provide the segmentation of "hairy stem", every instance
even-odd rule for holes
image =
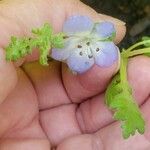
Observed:
[[[145,44],[150,43],[150,40],[144,40],[146,41],[139,42],[130,47],[126,50],[127,52],[131,51],[137,47]]]
[[[127,53],[126,52],[124,53],[123,54],[124,57],[129,58],[127,57],[132,57],[138,55],[149,53],[150,53],[150,48],[142,48],[144,49],[139,49],[132,51],[131,51]]]
[[[122,83],[124,83],[128,82],[127,77],[127,66],[128,58],[126,58],[122,55],[121,54],[121,59],[120,72],[120,78]]]

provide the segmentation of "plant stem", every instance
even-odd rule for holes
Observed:
[[[127,83],[128,82],[127,79],[127,66],[128,58],[127,58],[122,55],[121,54],[121,59],[120,72],[120,79],[122,83]]]
[[[123,57],[127,57],[125,58],[132,57],[138,55],[149,53],[150,53],[150,48],[142,48],[144,49],[139,49],[132,51],[128,52],[130,51],[122,53]]]
[[[135,44],[127,49],[126,51],[128,51],[128,52],[133,50],[133,49],[137,47],[145,44],[150,43],[150,40],[146,40]]]

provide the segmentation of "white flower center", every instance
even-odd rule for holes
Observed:
[[[81,41],[80,44],[79,44],[76,46],[79,51],[79,56],[84,57],[82,56],[86,56],[90,59],[92,59],[94,56],[94,54],[100,51],[100,48],[95,46],[96,42],[93,41],[89,39],[87,39],[89,40],[85,39]]]

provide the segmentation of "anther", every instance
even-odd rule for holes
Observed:
[[[70,38],[67,36],[63,36],[63,40],[64,39]]]
[[[87,42],[86,45],[89,46],[90,44],[90,42]]]
[[[79,48],[82,48],[82,46],[80,45],[76,46]]]
[[[88,55],[88,58],[92,58],[94,56],[92,55]]]
[[[97,53],[100,49],[98,48],[96,49]]]
[[[84,54],[81,52],[78,54],[81,56]]]

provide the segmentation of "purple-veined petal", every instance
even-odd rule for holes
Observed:
[[[96,64],[102,67],[108,67],[112,65],[116,60],[117,62],[118,57],[118,53],[119,55],[118,50],[119,50],[117,46],[112,42],[97,42],[92,48],[92,50],[94,55],[95,61]]]
[[[89,58],[88,55],[79,49],[74,49],[74,50],[67,60],[67,63],[69,67],[72,71],[74,71],[78,73],[83,73],[85,72],[92,67],[94,63],[94,59],[93,58]],[[82,52],[82,57],[81,55]]]
[[[96,23],[95,25],[95,29],[93,30],[94,34],[96,34],[98,37],[103,38],[108,38],[114,36],[115,36],[116,31],[113,23],[109,22],[99,22],[101,23]]]
[[[75,48],[76,46],[77,48],[78,43],[80,40],[81,39],[73,38],[68,38],[67,40],[66,38],[64,45],[65,45],[64,48],[53,48],[51,52],[51,57],[56,60],[62,61],[67,59],[69,56],[71,52],[71,50]]]
[[[94,24],[90,18],[86,16],[82,16],[76,15],[78,16],[72,16],[67,19],[64,24],[63,28],[63,32],[64,32],[68,35],[77,34],[75,33],[84,32],[90,32],[92,29]]]

